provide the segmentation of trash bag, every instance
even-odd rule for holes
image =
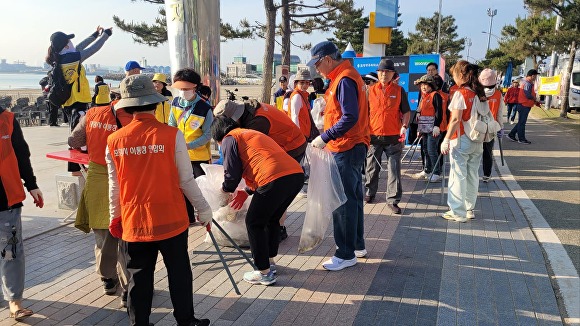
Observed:
[[[314,100],[311,112],[312,118],[314,122],[316,127],[320,130],[323,130],[324,126],[324,112],[326,104],[325,99],[321,97]]]
[[[252,196],[249,196],[240,210],[235,210],[229,206],[220,206],[221,190],[224,177],[224,170],[222,165],[208,164],[200,164],[205,174],[195,179],[204,197],[212,209],[213,214],[213,218],[228,234],[236,243],[239,247],[249,247],[249,241],[245,223],[245,219]],[[218,245],[232,247],[232,245],[219,229],[213,227],[212,231]],[[246,186],[243,178],[238,187],[242,189]],[[211,239],[208,234],[205,241],[211,243]]]
[[[323,240],[331,218],[333,211],[342,205],[346,202],[346,198],[339,171],[333,156],[329,151],[318,149],[308,145],[306,153],[310,167],[310,176],[308,186],[306,211],[305,218],[299,243],[299,253],[303,253],[312,249],[319,245]]]

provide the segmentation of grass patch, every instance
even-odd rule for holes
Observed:
[[[568,113],[568,119],[562,118],[560,116],[560,109],[553,109],[545,110],[537,106],[534,106],[530,113],[534,118],[542,120],[560,127],[567,130],[574,132],[576,135],[580,135],[580,113],[573,111]]]

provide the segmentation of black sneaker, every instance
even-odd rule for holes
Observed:
[[[523,144],[531,144],[531,142],[527,140],[519,140],[518,143]]]
[[[110,279],[102,279],[103,283],[104,293],[107,295],[113,295],[115,294],[117,290],[118,280],[109,278]]]
[[[513,136],[509,134],[508,133],[507,138],[511,141],[515,142],[518,140],[514,137],[516,136]]]
[[[121,298],[121,308],[127,308],[128,293],[127,291],[123,291]]]
[[[280,226],[280,241],[282,241],[288,238],[288,236],[287,231],[285,226]]]
[[[208,319],[200,319],[194,318],[194,319],[190,324],[190,326],[206,326],[210,325],[210,320]]]

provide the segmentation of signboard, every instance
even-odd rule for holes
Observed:
[[[540,83],[538,91],[539,96],[540,95],[559,95],[560,93],[561,76],[559,75],[555,75],[557,76],[549,77],[540,77]]]

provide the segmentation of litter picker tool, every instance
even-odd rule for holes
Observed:
[[[504,165],[504,158],[502,146],[502,140],[499,136],[498,138],[498,143],[500,152],[501,164],[503,167]]]
[[[432,176],[434,175],[435,167],[436,166],[438,165],[443,155],[444,154],[439,154],[438,158],[433,166],[432,172],[430,174],[427,180],[425,188],[424,187],[422,194],[422,196],[423,198],[429,185],[431,181]]]

